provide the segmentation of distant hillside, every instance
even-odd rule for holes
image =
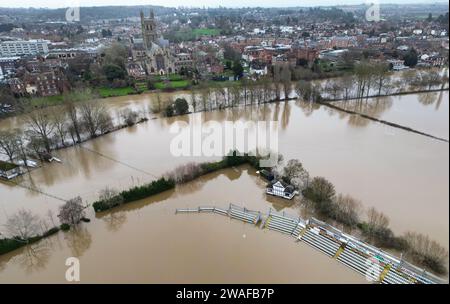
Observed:
[[[138,17],[141,10],[145,11],[147,16],[151,7],[157,15],[164,15],[175,12],[176,8],[168,8],[160,6],[149,6],[113,6],[91,7],[82,7],[80,10],[80,16],[82,23],[90,20],[109,19],[118,19],[132,17]],[[32,21],[34,22],[39,21],[43,22],[54,21],[65,21],[66,9],[44,9],[26,8],[28,9],[20,8],[0,8],[0,16],[6,16],[12,19],[11,22],[28,22]]]

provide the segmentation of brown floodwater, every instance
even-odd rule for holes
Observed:
[[[336,186],[337,192],[350,194],[362,201],[364,207],[374,206],[389,216],[391,228],[398,234],[411,230],[427,234],[448,248],[449,226],[449,148],[448,144],[324,107],[296,101],[285,103],[270,104],[188,115],[169,119],[156,119],[100,137],[84,144],[89,150],[79,147],[65,149],[55,152],[64,162],[48,164],[18,179],[19,186],[0,181],[0,223],[20,208],[25,208],[43,216],[50,210],[56,211],[62,202],[52,196],[66,199],[79,195],[87,202],[92,202],[105,186],[123,189],[148,181],[186,162],[212,160],[205,157],[173,157],[168,149],[174,134],[169,133],[170,123],[176,120],[191,122],[196,118],[221,121],[275,120],[279,122],[279,149],[285,159],[298,158],[313,176],[324,176]],[[295,243],[291,238],[212,214],[174,215],[175,208],[203,205],[225,206],[231,203],[266,212],[270,207],[296,214],[301,212],[300,206],[265,197],[264,184],[252,171],[245,167],[222,171],[153,198],[130,204],[105,214],[75,232],[61,233],[37,244],[34,251],[27,247],[0,257],[0,282],[64,282],[65,260],[69,255],[81,257],[81,281],[86,282],[333,282],[339,283],[364,282],[364,278],[305,245]],[[388,103],[380,103],[383,110],[373,110],[379,117],[448,138],[448,91],[433,101],[422,102],[421,94],[390,97]],[[111,112],[128,107],[138,109],[150,106],[151,94],[108,99]],[[19,126],[21,121],[14,119],[0,121],[0,128]],[[36,188],[52,197],[25,188]],[[378,101],[368,99],[373,109]]]
[[[235,283],[253,282],[258,283],[278,282],[283,283],[365,283],[363,277],[304,244],[296,243],[293,238],[272,231],[262,230],[252,225],[213,214],[174,214],[174,208],[195,207],[201,204],[212,204],[225,207],[231,202],[244,203],[249,207],[266,210],[270,207],[282,208],[286,202],[279,201],[267,202],[263,193],[264,183],[249,166],[214,173],[169,192],[119,208],[101,215],[90,224],[84,224],[75,231],[59,234],[39,243],[32,252],[28,247],[0,258],[0,282],[64,282],[66,268],[64,264],[66,257],[75,256],[80,258],[81,283],[95,282],[202,283],[218,282]]]
[[[441,91],[439,92],[434,92],[415,94],[403,96],[374,98],[370,99],[356,100],[335,103],[336,105],[345,109],[354,111],[365,114],[384,120],[392,122],[445,139],[449,139],[449,123],[448,116],[449,110],[448,95],[448,91]]]

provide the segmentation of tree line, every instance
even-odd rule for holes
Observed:
[[[119,116],[119,121],[116,126],[113,122],[113,118],[105,106],[100,102],[96,100],[89,100],[93,97],[89,91],[83,91],[76,95],[72,95],[64,101],[62,105],[43,109],[38,109],[29,113],[24,116],[24,127],[10,130],[0,130],[0,153],[6,156],[11,163],[17,159],[23,162],[25,166],[28,164],[27,160],[30,156],[42,160],[48,160],[50,156],[51,151],[57,149],[75,145],[125,126],[131,126],[138,122],[146,119],[139,112],[127,109],[121,112]]]

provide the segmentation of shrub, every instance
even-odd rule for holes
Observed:
[[[314,177],[310,184],[308,186],[303,192],[303,195],[308,199],[316,203],[322,203],[326,208],[327,203],[331,201],[335,194],[334,185],[323,177]]]
[[[177,98],[174,103],[174,107],[175,111],[178,115],[180,115],[188,113],[189,109],[189,106],[185,98]]]
[[[174,115],[174,111],[173,106],[169,104],[165,109],[165,113],[164,111],[166,117],[172,117]]]
[[[70,230],[70,225],[65,223],[64,223],[60,225],[60,229],[63,231],[67,231]]]
[[[58,227],[54,227],[50,229],[41,236],[44,237],[50,236],[56,233],[60,230]]]
[[[136,122],[139,115],[137,112],[129,109],[127,109],[123,114],[124,119],[125,123],[129,126],[132,126],[137,123]]]
[[[172,171],[167,174],[166,175],[168,179],[175,181],[175,183],[183,183],[191,181],[196,178],[202,175],[204,172],[201,165],[192,162],[184,165],[181,165],[176,168]]]
[[[118,194],[123,198],[123,203],[127,203],[133,201],[139,200],[147,197],[153,195],[169,190],[175,187],[175,182],[172,180],[164,178],[161,178],[148,184],[131,188],[131,189],[123,191]],[[120,200],[115,197],[105,201],[100,200],[92,204],[95,212],[105,211],[109,209],[118,205]],[[114,204],[110,203],[114,200]]]
[[[333,219],[346,225],[351,227],[356,226],[359,221],[359,213],[361,209],[361,203],[355,199],[348,195],[344,195],[340,194],[333,200],[332,205],[332,209],[331,214]]]
[[[0,255],[14,250],[19,248],[25,245],[26,244],[22,241],[20,241],[13,239],[0,239]]]

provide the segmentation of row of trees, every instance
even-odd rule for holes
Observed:
[[[254,80],[242,78],[240,82],[233,82],[229,87],[222,84],[201,83],[197,86],[190,89],[190,103],[194,112],[220,109],[242,105],[252,105],[288,99],[295,96],[305,101],[317,102],[323,99],[327,100],[365,98],[372,96],[379,96],[416,90],[429,90],[439,87],[443,89],[448,82],[448,77],[433,69],[421,70],[413,70],[393,75],[390,71],[389,65],[385,63],[370,63],[364,61],[354,66],[354,74],[348,74],[334,79],[330,79],[325,82],[314,82],[303,80],[292,82],[290,72],[282,67],[276,67],[273,78],[267,76]],[[161,112],[164,108],[170,116],[176,114],[173,108],[169,109],[176,102],[169,100],[163,100],[162,95],[157,92],[155,101],[154,112]]]
[[[448,83],[448,78],[445,74],[443,75],[438,71],[434,69],[420,70],[414,70],[406,71],[401,74],[391,74],[388,64],[382,63],[375,64],[367,62],[361,62],[355,66],[355,71],[353,75],[348,74],[337,79],[328,80],[325,84],[322,90],[327,99],[342,99],[346,100],[352,98],[363,98],[371,96],[379,96],[416,90],[430,90],[437,87],[444,88],[445,84]]]
[[[88,206],[83,203],[82,199],[78,196],[65,202],[59,209],[57,216],[55,217],[52,211],[49,210],[45,218],[39,216],[32,213],[31,211],[23,209],[19,210],[12,215],[7,217],[6,223],[3,224],[0,229],[0,240],[12,240],[21,244],[27,244],[37,238],[47,235],[49,231],[68,230],[71,226],[75,226],[83,220],[88,221],[85,217],[85,210]]]
[[[135,111],[128,110],[121,112],[120,117],[119,126],[115,126],[111,115],[103,104],[97,101],[79,101],[70,99],[64,102],[62,106],[48,108],[35,110],[26,115],[25,119],[24,129],[0,130],[0,154],[4,154],[12,162],[16,159],[22,159],[26,165],[27,155],[32,155],[41,159],[41,160],[54,149],[78,144],[90,138],[94,138],[98,136],[109,132],[123,125],[132,125],[136,123],[139,118],[139,114]]]

